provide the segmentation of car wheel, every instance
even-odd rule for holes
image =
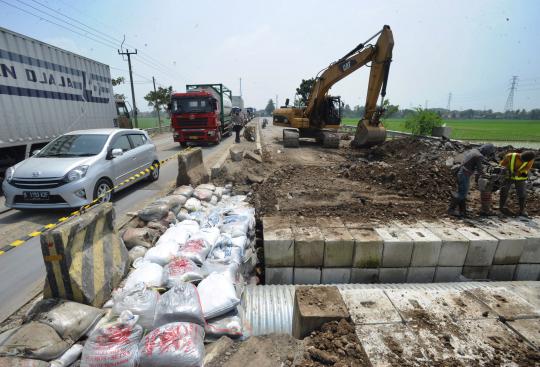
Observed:
[[[98,197],[102,197],[100,201],[101,202],[107,202],[111,201],[112,195],[112,185],[110,181],[106,179],[100,179],[96,184],[94,190],[94,200],[98,198]]]
[[[158,164],[158,167],[153,170],[152,169],[149,175],[148,180],[148,181],[153,182],[158,180],[159,178],[159,173],[160,167]],[[159,162],[153,162],[152,165],[154,165]]]

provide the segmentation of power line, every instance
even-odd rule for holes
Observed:
[[[514,94],[517,87],[517,83],[519,78],[518,76],[513,76],[511,81],[511,85],[509,94],[506,103],[505,107],[505,111],[513,111],[513,106]]]

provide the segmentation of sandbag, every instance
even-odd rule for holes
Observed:
[[[172,288],[175,286],[184,282],[198,282],[205,277],[204,273],[193,261],[183,257],[179,257],[174,259],[168,264],[164,268],[165,287]]]
[[[159,221],[160,224],[166,227],[168,227],[172,224],[175,224],[177,220],[176,221],[176,216],[174,212],[173,211],[169,211],[168,214]]]
[[[200,325],[182,322],[174,322],[162,326],[154,330],[145,336],[140,344],[140,365],[146,367],[199,367],[203,365],[204,353],[204,329]]]
[[[207,214],[207,219],[206,223],[204,227],[220,227],[222,224],[222,210],[218,208],[217,208],[210,210],[208,216]]]
[[[72,365],[75,361],[79,359],[83,349],[83,346],[79,344],[75,344],[64,353],[61,357],[50,362],[50,367],[67,367]]]
[[[226,190],[222,187],[216,187],[216,189],[214,191],[214,195],[217,197],[218,201],[221,200],[222,195],[224,194],[224,190]]]
[[[217,205],[218,201],[219,201],[217,197],[218,196],[213,195],[211,198],[211,201],[210,199],[209,204],[213,205]]]
[[[225,314],[233,309],[238,305],[240,301],[236,293],[233,283],[229,278],[222,274],[216,273],[212,273],[202,280],[197,287],[204,316],[206,320]]]
[[[190,219],[197,222],[198,223],[200,227],[204,227],[207,225],[208,219],[205,213],[202,210],[200,211],[191,212],[189,215],[189,219]]]
[[[81,363],[81,367],[137,367],[139,343],[141,339],[143,331],[142,327],[136,324],[138,318],[127,311],[123,311],[117,321],[104,325],[93,332],[85,343],[82,354]]]
[[[192,235],[190,239],[191,240],[203,239],[210,247],[211,250],[215,245],[220,235],[220,230],[217,228],[202,228],[201,230],[193,234]]]
[[[157,221],[151,221],[147,223],[147,227],[156,231],[157,231],[158,234],[161,235],[166,231],[168,227],[162,224],[161,222]]]
[[[5,356],[40,359],[41,360],[50,361],[59,357],[71,346],[71,343],[64,341],[54,329],[50,326],[40,322],[33,321],[6,332],[7,336],[0,334],[0,340],[5,339],[0,347],[0,356]]]
[[[148,227],[138,228],[130,227],[123,233],[122,238],[127,248],[130,249],[136,246],[140,246],[148,248],[152,247],[157,239],[158,235],[157,231]]]
[[[201,201],[209,202],[211,200],[213,193],[211,190],[195,188],[197,189],[194,190],[193,197]]]
[[[134,287],[138,283],[142,283],[149,287],[161,287],[163,284],[163,268],[159,264],[153,263],[148,261],[143,258],[138,258],[134,263],[135,270],[128,275],[124,288],[130,288]]]
[[[16,357],[0,357],[0,367],[49,367],[49,362],[39,360],[35,359],[20,358]]]
[[[113,297],[114,304],[112,309],[113,315],[119,315],[124,311],[128,310],[133,314],[138,316],[138,321],[136,322],[145,329],[150,330],[153,326],[156,307],[159,297],[159,293],[155,290],[147,288],[143,283],[139,283],[134,286],[135,287],[122,289],[114,292]]]
[[[189,199],[193,194],[194,189],[190,186],[184,185],[175,189],[173,193],[175,195],[182,195]]]
[[[196,221],[190,220],[185,220],[181,222],[174,226],[180,230],[183,230],[187,232],[191,235],[199,231],[200,227],[198,223]]]
[[[184,205],[184,208],[191,212],[200,210],[202,206],[200,200],[197,199],[193,197],[189,199],[188,199]]]
[[[148,249],[142,246],[136,246],[129,250],[128,255],[130,262],[130,264],[133,264],[134,261],[139,258],[144,257],[145,254],[147,250]]]
[[[218,338],[222,336],[237,337],[241,337],[243,334],[242,320],[236,307],[235,309],[224,315],[208,320],[205,326],[205,332],[206,336],[213,340]]]
[[[161,203],[154,203],[147,206],[138,212],[138,217],[142,220],[147,222],[155,220],[158,221],[165,217],[169,211],[169,207],[165,204]]]
[[[212,259],[207,259],[202,265],[201,269],[204,273],[208,275],[213,273],[217,273],[225,275],[232,282],[236,284],[239,280],[238,274],[239,268],[239,264],[235,262],[231,261],[227,261]]]
[[[178,212],[177,216],[177,220],[180,222],[181,222],[185,220],[191,219],[190,215],[188,210],[184,208],[183,208]]]
[[[223,224],[221,228],[221,232],[229,234],[233,237],[243,236],[247,236],[249,230],[250,224],[250,218],[246,216],[240,215],[228,215],[223,218]]]
[[[193,229],[195,229],[194,232],[198,230],[198,226],[192,228],[188,226],[183,226],[179,224],[169,227],[166,232],[160,237],[155,246],[168,245],[172,245],[176,244],[177,245],[182,246],[186,243],[190,236]]]
[[[75,302],[52,298],[42,300],[32,307],[25,316],[24,321],[26,323],[30,321],[38,321],[52,327],[59,335],[63,339],[74,343],[90,330],[105,313],[103,310],[90,306]]]
[[[170,211],[171,211],[176,215],[178,212],[180,210],[187,200],[186,196],[180,194],[176,195],[172,194],[174,195],[169,195],[159,199],[154,203],[163,203],[167,205]]]
[[[216,243],[214,247],[207,257],[209,259],[225,261],[234,262],[241,264],[243,259],[244,249],[233,245],[231,236],[226,234],[221,234]]]
[[[145,260],[164,266],[170,262],[177,254],[179,250],[180,246],[176,243],[172,242],[161,242],[161,243],[149,249],[146,253],[144,257]]]
[[[197,239],[191,240],[190,238],[186,243],[178,252],[178,256],[184,257],[189,259],[196,263],[197,265],[201,265],[203,263],[211,249],[209,244],[203,239]]]
[[[247,237],[245,236],[239,236],[237,237],[233,237],[231,240],[231,241],[232,246],[235,246],[243,249],[247,248],[249,243]]]
[[[206,184],[201,184],[196,187],[195,189],[203,189],[213,191],[215,191],[216,187],[214,184],[210,183],[204,183]]]
[[[179,283],[168,291],[161,295],[157,304],[154,323],[154,328],[173,322],[190,322],[204,326],[205,320],[203,316],[200,302],[196,287],[190,283]]]

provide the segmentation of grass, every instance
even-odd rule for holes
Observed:
[[[138,127],[142,129],[155,127],[159,127],[157,117],[138,117]],[[170,120],[171,119],[162,117],[161,119],[162,123],[162,126],[169,126],[170,124]],[[134,120],[133,123],[134,125]]]
[[[540,142],[540,120],[501,120],[497,119],[489,120],[443,120],[446,125],[452,127],[452,133],[451,137],[455,139],[468,140],[495,141],[523,141]],[[405,128],[405,119],[386,119],[384,123],[387,129],[408,132]],[[343,118],[343,124],[356,126],[358,119],[351,118]]]

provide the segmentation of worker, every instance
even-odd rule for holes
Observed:
[[[232,118],[233,120],[233,128],[235,132],[236,136],[235,137],[235,143],[240,143],[240,132],[243,126],[242,120],[240,116],[239,111],[234,111],[233,114]]]
[[[457,192],[452,199],[448,210],[449,214],[461,217],[467,216],[467,211],[466,202],[470,185],[470,179],[473,174],[476,173],[478,178],[483,172],[483,165],[487,160],[493,156],[495,152],[495,148],[493,144],[484,144],[478,149],[471,149],[465,152],[463,161],[457,173],[457,184],[458,182]],[[458,212],[455,211],[459,208]]]
[[[500,191],[500,202],[499,209],[503,215],[513,215],[506,206],[506,204],[511,186],[514,185],[515,187],[519,205],[519,215],[527,217],[528,215],[525,209],[526,203],[526,181],[528,178],[528,174],[534,163],[535,153],[532,151],[525,151],[521,153],[513,152],[506,154],[500,165],[506,168],[508,173]]]

